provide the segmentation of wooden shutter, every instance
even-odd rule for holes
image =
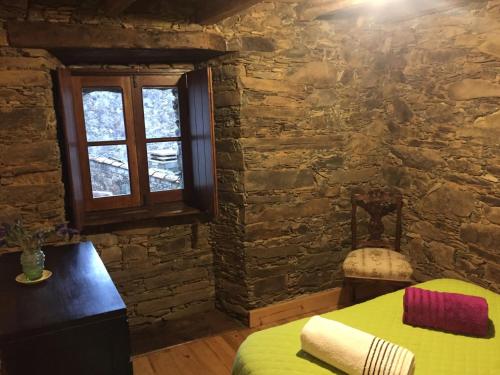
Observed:
[[[66,193],[69,198],[70,208],[70,225],[78,229],[82,229],[84,216],[84,196],[82,188],[79,149],[77,129],[75,122],[73,96],[72,77],[69,69],[59,68],[57,71],[58,89],[58,103],[59,109],[58,114],[63,126],[64,147],[63,151],[65,158],[65,172],[68,178],[65,179],[67,184]]]
[[[214,123],[211,69],[207,67],[208,68],[189,72],[185,74],[185,80],[187,88],[189,115],[190,150],[192,158],[193,195],[191,203],[201,210],[206,212],[213,216],[217,215],[218,208],[217,199],[217,189],[215,155],[215,146]]]
[[[74,76],[72,80],[73,86],[73,92],[76,130],[78,135],[79,143],[80,165],[82,174],[84,201],[86,212],[110,209],[137,207],[141,206],[141,200],[139,183],[133,112],[131,94],[131,81],[129,77],[120,75],[112,76]],[[89,142],[87,139],[85,126],[83,96],[82,92],[83,88],[89,88],[102,89],[111,88],[120,89],[123,103],[123,117],[126,136],[124,140],[102,141]],[[88,146],[92,145],[94,146],[117,145],[119,144],[127,147],[127,157],[129,176],[130,194],[124,195],[114,195],[110,197],[94,198],[91,181],[91,177],[90,164],[88,152]]]

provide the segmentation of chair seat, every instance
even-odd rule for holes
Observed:
[[[411,281],[411,277],[413,273],[413,269],[406,256],[395,251],[383,248],[361,248],[350,252],[343,263],[343,269],[345,277],[388,280],[395,281]]]

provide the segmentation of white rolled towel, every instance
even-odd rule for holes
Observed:
[[[319,359],[351,375],[370,375],[374,374],[393,375],[412,375],[414,371],[414,354],[407,349],[357,329],[348,326],[339,322],[323,318],[319,316],[313,316],[306,324],[301,332],[301,342],[302,350]]]

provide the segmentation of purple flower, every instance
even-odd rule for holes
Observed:
[[[59,224],[55,226],[55,230],[58,235],[64,235],[67,228],[66,224]]]
[[[61,224],[57,226],[56,227],[56,231],[57,235],[62,236],[68,235],[70,239],[75,235],[79,233],[79,231],[75,229],[67,227],[67,225],[65,224]]]
[[[0,237],[5,237],[7,235],[11,228],[11,225],[7,223],[2,223],[2,225],[0,227]]]

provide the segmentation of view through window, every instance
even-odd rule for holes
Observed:
[[[85,128],[88,147],[88,154],[93,198],[103,198],[131,194],[130,170],[124,112],[123,97],[121,89],[108,88],[82,87],[82,96]],[[157,192],[184,189],[183,173],[181,130],[180,122],[178,90],[174,88],[164,87],[146,87],[142,90],[142,108],[145,134],[148,165],[149,186],[150,192]]]

